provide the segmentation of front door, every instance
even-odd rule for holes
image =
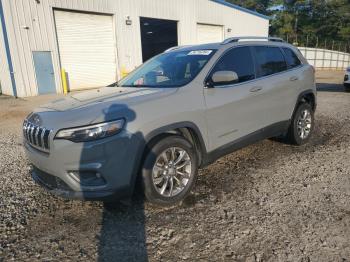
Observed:
[[[49,94],[56,93],[56,88],[55,83],[53,66],[52,61],[51,52],[45,51],[34,51],[33,54],[34,63],[38,90],[39,95],[44,94]]]
[[[265,121],[263,107],[261,103],[265,103],[260,98],[263,91],[255,80],[255,69],[252,56],[251,47],[238,47],[230,50],[223,56],[215,66],[209,76],[210,78],[216,71],[235,71],[240,79],[236,82],[223,85],[217,85],[213,88],[205,89],[205,98],[207,109],[206,113],[208,128],[208,133],[210,141],[210,151],[238,140],[238,139],[247,137],[256,131],[264,127]]]

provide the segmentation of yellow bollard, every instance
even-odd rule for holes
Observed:
[[[124,66],[123,66],[121,70],[121,78],[122,78],[126,77],[129,73]]]
[[[68,93],[68,89],[67,80],[65,68],[64,70],[62,67],[61,71],[62,81],[63,89],[63,93],[66,94]]]

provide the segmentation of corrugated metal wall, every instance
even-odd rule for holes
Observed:
[[[57,92],[62,93],[60,70],[60,65],[53,10],[55,8],[69,9],[79,11],[93,12],[113,14],[116,28],[118,72],[122,69],[129,71],[133,69],[142,62],[141,39],[139,16],[174,20],[178,21],[179,41],[180,45],[196,43],[196,23],[223,25],[225,29],[225,37],[242,35],[268,36],[269,20],[237,10],[206,0],[82,0],[42,0],[38,1],[34,0],[2,0],[3,5],[13,61],[18,94],[19,97],[37,95],[37,87],[32,55],[32,51],[52,51]],[[125,21],[129,15],[133,25],[126,25]],[[226,32],[228,28],[232,29],[231,33]]]
[[[312,65],[318,69],[328,69],[341,70],[345,69],[350,66],[350,54],[342,52],[323,49],[312,48],[304,47],[299,47],[299,49],[311,65]]]
[[[10,71],[9,69],[7,57],[3,35],[3,30],[1,22],[0,23],[0,76],[1,92],[5,94],[12,95],[13,95],[12,85],[10,75]]]

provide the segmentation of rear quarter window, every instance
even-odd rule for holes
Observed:
[[[257,77],[262,77],[267,76],[281,72],[286,71],[287,69],[287,65],[283,54],[280,48],[279,47],[261,46],[256,46],[255,48],[254,46],[255,54],[255,58],[257,69]]]
[[[283,48],[283,52],[284,51],[287,64],[287,65],[289,69],[297,67],[301,65],[301,62],[297,55],[296,55],[294,51],[293,51],[289,48]]]

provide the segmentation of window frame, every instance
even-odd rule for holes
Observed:
[[[168,52],[164,52],[162,53],[157,55],[148,60],[137,67],[133,70],[126,76],[115,83],[114,83],[108,86],[111,87],[118,86],[128,88],[138,88],[138,86],[132,87],[128,85],[125,85],[125,82],[129,81],[133,76],[133,74],[136,74],[139,69],[144,66],[151,62],[158,57],[159,57],[167,53]],[[203,72],[208,64],[215,56],[215,54],[220,50],[218,49],[213,48],[209,48],[205,50],[211,50],[213,53],[196,75],[188,82],[184,84],[178,85],[167,86],[163,86],[149,87],[152,88],[181,88],[186,86],[190,84],[195,81],[198,76]],[[199,51],[203,49],[184,50],[178,49],[180,50],[169,51],[169,53],[174,52],[184,52]]]
[[[256,74],[256,79],[259,79],[276,75],[284,73],[288,71],[289,70],[288,65],[286,59],[285,53],[284,53],[282,48],[280,46],[270,45],[255,45],[253,46],[252,47],[252,52],[253,50],[255,64],[256,70],[257,76]],[[286,68],[285,70],[264,76],[258,76],[259,69],[259,65],[256,58],[257,57],[255,48],[257,47],[276,48],[280,50],[282,56],[286,66],[285,68]]]
[[[207,88],[210,78],[214,70],[217,65],[226,54],[231,51],[235,49],[242,48],[248,48],[252,58],[253,67],[254,71],[254,79],[243,82],[234,83],[230,84],[226,84],[215,86],[213,87],[216,88],[227,88],[241,85],[252,82],[257,80],[257,75],[255,63],[255,59],[252,48],[254,46],[248,45],[237,45],[239,46],[234,46],[225,50],[217,59],[208,72],[205,78],[204,83],[204,88]]]
[[[282,51],[285,58],[286,64],[287,62],[287,67],[288,71],[303,66],[303,62],[300,58],[296,53],[296,52],[291,49],[292,48],[286,47],[280,47],[280,48]],[[298,66],[293,67],[289,67],[287,59],[287,56],[285,52],[285,49],[288,49],[290,51],[296,56],[300,63]]]
[[[290,68],[288,68],[288,67],[283,47],[291,49],[294,53],[293,49],[287,46],[271,45],[262,44],[258,44],[254,43],[256,44],[251,44],[245,45],[243,44],[234,46],[227,49],[217,58],[216,62],[212,65],[205,78],[203,83],[204,89],[208,89],[208,81],[211,74],[216,65],[225,54],[229,51],[236,48],[245,47],[249,47],[253,59],[255,74],[255,79],[244,82],[238,83],[229,84],[229,85],[214,86],[214,88],[227,88],[234,87],[246,84],[251,83],[264,79],[272,77],[286,73],[295,70],[299,69],[306,65],[302,59],[296,54],[301,63],[298,67]],[[275,47],[280,49],[282,53],[287,66],[287,70],[270,75],[261,77],[257,77],[257,68],[256,70],[257,65],[254,47],[260,47],[258,46],[271,47]],[[210,59],[214,59],[215,57],[214,56]]]

